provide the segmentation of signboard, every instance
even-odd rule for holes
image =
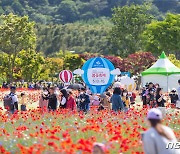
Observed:
[[[90,58],[83,66],[81,71],[81,69],[78,69],[73,72],[76,74],[81,74],[82,76],[82,78],[85,83],[90,89],[92,92],[93,93],[97,94],[101,94],[113,83],[115,76],[120,74],[120,70],[119,69],[115,69],[113,65],[108,59],[100,57]]]

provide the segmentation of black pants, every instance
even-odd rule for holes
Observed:
[[[13,115],[14,113],[15,112],[13,111],[18,110],[18,103],[16,101],[13,106],[12,104],[12,107],[10,111]]]
[[[79,107],[80,111],[82,111],[86,112],[87,111],[86,108],[86,104],[84,103],[80,103]]]
[[[142,96],[143,105],[147,105],[146,98],[146,96]]]
[[[18,103],[16,101],[14,104],[14,109],[18,110]]]

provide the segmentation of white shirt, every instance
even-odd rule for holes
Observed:
[[[18,102],[18,99],[16,94],[12,93],[10,93],[10,97],[12,98],[12,103],[15,104],[13,103]]]
[[[160,135],[155,129],[156,128],[151,128],[147,131],[145,133],[143,137],[143,142],[144,150],[145,154],[180,154],[180,151],[179,150],[171,149],[166,149],[167,144],[170,142],[177,142],[177,140],[171,128],[167,127],[168,126],[163,126],[163,128],[169,135],[170,136],[173,138],[172,141],[169,140],[163,136]]]
[[[61,105],[64,105],[66,102],[66,98],[64,96],[61,101]]]

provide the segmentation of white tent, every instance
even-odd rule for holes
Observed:
[[[144,87],[147,82],[153,82],[154,84],[158,83],[163,89],[163,91],[169,91],[173,88],[175,88],[177,89],[179,85],[178,86],[178,81],[180,78],[180,69],[173,64],[167,57],[163,51],[159,60],[158,58],[157,62],[148,69],[141,73],[142,75],[142,83]]]

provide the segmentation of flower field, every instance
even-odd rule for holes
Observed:
[[[50,113],[40,111],[37,106],[40,94],[40,91],[27,91],[23,90],[27,95],[28,99],[28,103],[27,105],[29,110],[25,113],[20,111],[16,114],[9,116],[5,112],[2,107],[2,99],[7,93],[7,91],[1,91],[0,96],[0,153],[6,154],[11,153],[35,154],[46,153],[46,154],[57,153],[69,154],[80,153],[87,154],[92,152],[92,147],[94,142],[100,142],[105,144],[107,148],[107,153],[117,154],[118,153],[143,153],[141,138],[141,133],[145,131],[148,127],[148,124],[146,120],[147,109],[142,109],[139,104],[126,113],[123,112],[116,114],[109,111],[104,111],[98,112],[93,108],[89,113],[85,115],[81,113],[73,112],[66,110],[60,110]],[[166,125],[171,127],[174,131],[179,141],[180,139],[180,110],[167,109],[163,122]],[[17,95],[21,94],[21,90],[17,90]]]
[[[66,110],[57,111],[52,113],[43,113],[39,109],[34,110],[30,110],[27,112],[20,112],[10,117],[3,113],[5,112],[0,111],[0,153],[22,153],[26,154],[35,153],[51,153],[53,152],[71,154],[79,152],[86,153],[91,153],[93,142],[100,142],[104,143],[107,147],[107,153],[143,153],[141,138],[141,133],[146,130],[148,126],[145,117],[146,117],[147,109],[132,109],[127,113],[123,113],[115,114],[107,111],[97,112],[93,110],[89,113],[85,115],[74,112],[70,112]],[[179,140],[180,138],[180,131],[178,127],[180,124],[179,114],[180,115],[179,111],[169,112],[171,113],[166,114],[164,119],[164,123],[174,129],[176,135]]]

